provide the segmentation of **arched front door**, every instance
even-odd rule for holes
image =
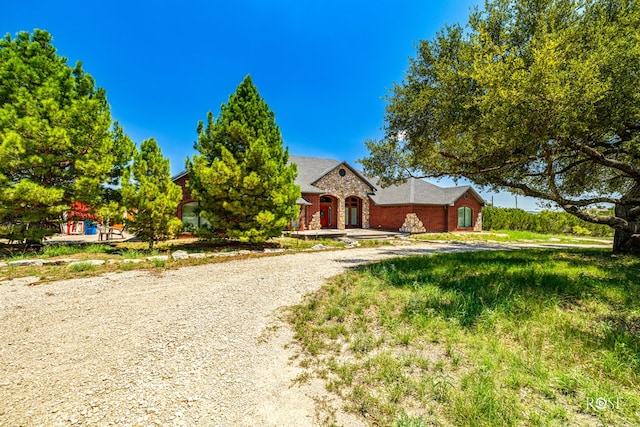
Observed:
[[[333,196],[320,196],[320,222],[322,228],[336,228],[336,223],[334,218],[336,214],[335,212],[336,200]]]
[[[362,215],[362,204],[361,199],[355,196],[352,196],[345,199],[345,227],[350,228],[360,228],[362,225],[361,221]]]

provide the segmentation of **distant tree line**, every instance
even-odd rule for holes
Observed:
[[[545,234],[565,234],[588,235],[600,237],[613,237],[613,229],[607,225],[595,224],[590,222],[584,221],[573,215],[563,211],[550,211],[546,210],[538,213],[532,213],[516,208],[485,207],[482,211],[483,230],[507,230],[528,231]]]

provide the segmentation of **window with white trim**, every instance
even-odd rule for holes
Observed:
[[[472,227],[472,209],[468,207],[462,207],[458,209],[458,228],[468,228]]]

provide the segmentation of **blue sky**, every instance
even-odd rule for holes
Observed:
[[[183,170],[185,158],[194,154],[197,121],[205,119],[208,111],[218,114],[221,106],[246,75],[250,74],[260,93],[274,112],[290,154],[333,158],[350,162],[357,167],[356,160],[367,156],[364,140],[382,137],[385,97],[394,83],[402,81],[410,57],[414,56],[416,43],[423,39],[430,39],[446,24],[466,22],[470,9],[482,0],[435,1],[427,0],[362,1],[326,0],[321,2],[252,0],[248,1],[154,1],[65,2],[36,0],[28,2],[9,2],[0,15],[1,35],[40,28],[50,32],[59,54],[66,57],[72,65],[79,60],[100,86],[106,89],[114,119],[119,121],[136,143],[153,136],[171,162],[173,174]],[[515,207],[514,195],[481,193],[490,202],[493,195],[496,206]],[[525,209],[536,209],[534,200],[518,197],[518,206]],[[438,185],[454,185],[448,180],[441,180]]]

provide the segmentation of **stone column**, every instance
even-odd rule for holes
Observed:
[[[319,230],[321,229],[320,212],[318,211],[313,215],[308,227],[309,230]]]
[[[341,230],[345,230],[345,198],[341,197],[338,197],[337,200],[338,209],[337,222],[337,228]]]
[[[363,229],[367,229],[370,227],[369,218],[369,201],[368,197],[363,199],[362,200],[362,220],[361,224]]]

